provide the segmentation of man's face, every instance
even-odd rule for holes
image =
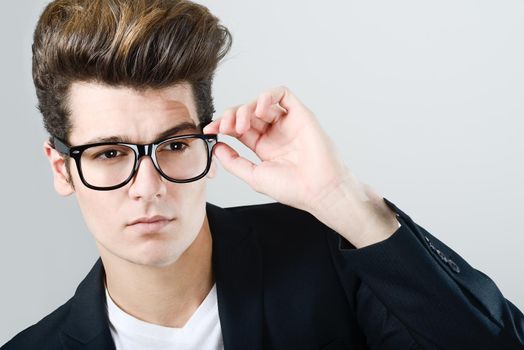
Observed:
[[[206,194],[206,177],[191,183],[171,183],[158,173],[149,157],[143,157],[137,172],[131,181],[123,187],[108,191],[100,191],[89,189],[82,184],[73,160],[71,160],[71,178],[75,188],[68,186],[61,177],[65,172],[65,167],[54,150],[47,148],[46,152],[50,158],[55,175],[55,187],[60,194],[67,195],[74,191],[85,220],[99,247],[107,254],[138,264],[152,266],[165,266],[176,261],[189,246],[204,226]],[[74,83],[71,88],[69,103],[71,114],[72,130],[69,140],[72,146],[95,142],[102,138],[114,138],[142,144],[157,141],[160,134],[184,122],[199,123],[190,86],[186,83],[165,89],[140,92],[131,89],[110,87],[93,83]],[[163,216],[169,220],[154,224],[130,224],[140,218],[151,218],[155,216]],[[200,132],[196,130],[183,130],[172,136]],[[207,177],[214,177],[214,163]]]

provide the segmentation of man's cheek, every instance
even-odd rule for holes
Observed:
[[[92,197],[84,196],[83,198],[79,198],[78,202],[88,227],[95,232],[102,230],[104,231],[108,230],[110,231],[114,230],[120,226],[123,227],[123,222],[118,222],[118,219],[124,220],[119,213],[118,207],[111,204],[113,202],[106,198],[100,198],[97,196]]]

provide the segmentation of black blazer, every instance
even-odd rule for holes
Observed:
[[[415,223],[392,203],[384,200],[396,213],[402,226],[388,240],[357,250],[349,242],[307,213],[278,203],[223,209],[208,203],[206,207],[213,239],[213,265],[217,288],[219,314],[225,350],[236,349],[459,349],[524,349],[524,316],[511,302],[507,301],[489,278],[469,265],[456,253]],[[114,349],[106,312],[103,265],[99,259],[77,289],[73,297],[41,321],[20,333],[3,346],[1,350],[46,349]]]

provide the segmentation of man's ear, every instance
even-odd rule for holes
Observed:
[[[43,146],[44,152],[50,163],[51,167],[53,173],[54,185],[56,191],[59,195],[66,196],[70,195],[74,192],[74,188],[72,184],[72,179],[70,179],[67,171],[65,161],[63,157],[50,145],[48,141],[45,141]]]
[[[215,177],[215,175],[216,177],[217,167],[216,163],[217,161],[214,156],[212,156],[212,160],[209,171],[208,172],[206,175],[207,178],[211,179]]]

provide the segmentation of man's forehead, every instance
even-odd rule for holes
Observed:
[[[146,143],[163,135],[171,129],[178,128],[172,132],[186,131],[197,132],[196,127],[199,123],[190,86],[181,85],[159,90],[152,89],[141,91],[119,87],[110,87],[98,84],[84,83],[75,83],[71,89],[69,104],[71,115],[72,130],[70,140],[72,144],[89,143],[95,140],[117,139],[124,142]]]
[[[161,110],[184,112],[196,112],[196,107],[191,87],[188,82],[161,89],[151,89],[137,90],[133,88],[116,86],[110,86],[98,83],[84,82],[74,82],[71,87],[69,97],[69,106],[73,112],[77,114],[108,111],[115,110],[119,112],[133,112]]]

